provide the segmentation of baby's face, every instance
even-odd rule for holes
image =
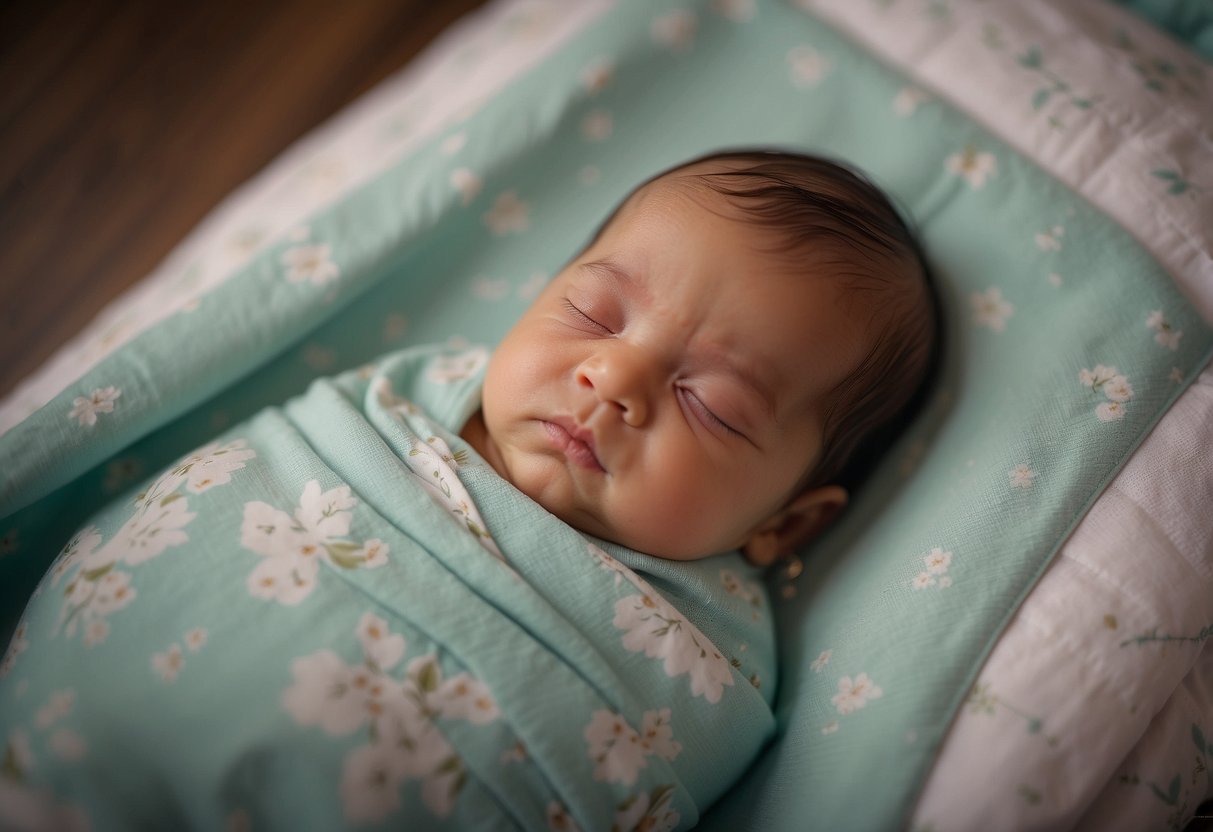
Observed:
[[[483,396],[483,432],[470,426],[464,433],[502,476],[558,517],[583,531],[659,557],[687,560],[738,548],[787,502],[821,450],[823,406],[829,392],[858,364],[867,341],[841,305],[843,294],[830,275],[793,275],[786,263],[759,249],[774,242],[771,234],[741,220],[722,196],[659,179],[635,196],[589,248],[557,275],[499,346],[488,366]]]

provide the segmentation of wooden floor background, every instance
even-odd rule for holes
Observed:
[[[294,140],[404,64],[452,22],[485,0],[210,0],[200,3],[166,3],[161,0],[8,0],[0,5],[0,397],[82,327],[109,299],[146,274],[222,197],[265,165]]]

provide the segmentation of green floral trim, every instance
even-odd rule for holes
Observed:
[[[1204,774],[1207,780],[1209,776],[1208,756],[1213,752],[1213,745],[1207,742],[1199,725],[1192,723],[1190,735],[1197,752],[1194,756],[1194,763],[1188,782],[1185,784],[1182,772],[1176,773],[1167,784],[1165,789],[1152,781],[1143,781],[1137,773],[1121,775],[1118,779],[1123,785],[1148,787],[1151,793],[1165,806],[1171,809],[1166,818],[1167,827],[1174,832],[1181,832],[1195,810],[1189,811],[1193,788]],[[1198,800],[1206,790],[1202,789],[1197,792]]]
[[[995,715],[999,707],[1024,721],[1026,730],[1029,735],[1040,735],[1051,748],[1059,744],[1059,737],[1044,732],[1044,718],[1034,716],[1009,703],[991,691],[989,684],[979,682],[972,688],[965,704],[972,714],[978,715],[982,714]]]
[[[1202,642],[1213,636],[1213,623],[1202,628],[1195,635],[1187,636],[1177,636],[1166,634],[1159,635],[1156,630],[1125,640],[1119,646],[1123,648],[1132,644],[1139,646],[1147,643],[1160,642],[1171,642],[1175,641],[1182,642],[1188,641],[1198,643]]]
[[[1177,196],[1190,192],[1199,192],[1204,190],[1190,181],[1178,171],[1169,169],[1158,169],[1151,171],[1151,175],[1161,180],[1171,183],[1167,190],[1168,195]]]

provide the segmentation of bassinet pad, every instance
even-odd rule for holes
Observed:
[[[8,610],[96,505],[131,497],[150,477],[223,427],[302,390],[311,376],[361,364],[389,348],[451,337],[492,344],[631,186],[670,164],[727,145],[779,145],[849,159],[890,190],[917,220],[937,271],[948,319],[948,349],[941,384],[928,409],[834,531],[813,548],[800,582],[774,577],[783,640],[779,719],[785,733],[724,807],[704,819],[718,828],[800,828],[808,816],[823,828],[889,828],[905,816],[947,727],[999,632],[1068,532],[1148,430],[1207,360],[1212,336],[1152,258],[1114,224],[954,110],[914,89],[804,11],[783,4],[709,3],[623,3],[467,119],[262,250],[248,266],[125,346],[0,440],[6,474],[0,493],[0,532],[12,552],[0,561]],[[43,632],[26,632],[4,668],[19,681],[23,664],[64,646]],[[46,736],[30,730],[33,756],[49,753]],[[1179,332],[1172,348],[1154,335]]]

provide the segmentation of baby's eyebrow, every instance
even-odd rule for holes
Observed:
[[[625,269],[608,256],[600,259],[582,264],[581,269],[588,271],[601,278],[617,281],[633,289],[643,288],[643,281],[641,277]]]

